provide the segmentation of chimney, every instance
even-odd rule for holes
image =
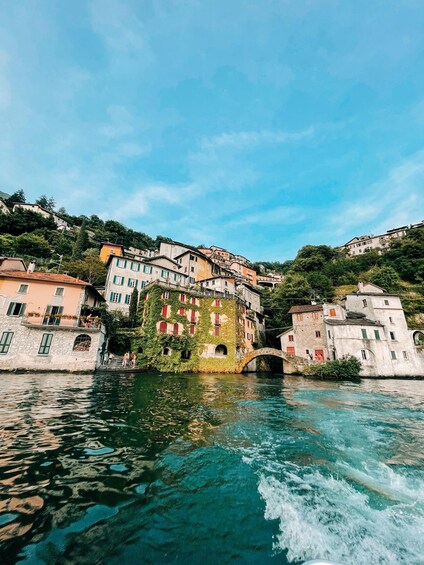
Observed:
[[[32,263],[29,263],[27,271],[29,273],[33,273],[35,270],[35,262],[30,262]]]

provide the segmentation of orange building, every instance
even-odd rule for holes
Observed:
[[[244,278],[245,278],[247,282],[255,286],[257,286],[257,273],[252,269],[238,262],[233,262],[231,265],[231,270],[238,273]]]
[[[106,242],[101,244],[100,255],[100,260],[106,264],[110,256],[110,255],[121,256],[121,258],[124,254],[124,246],[118,244],[114,244]]]

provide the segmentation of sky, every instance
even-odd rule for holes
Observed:
[[[23,188],[29,202],[46,193],[73,214],[99,215],[155,237],[158,233],[193,245],[219,245],[255,261],[293,259],[301,245],[341,245],[356,235],[376,233],[424,220],[424,2],[420,0],[100,0],[0,0],[0,190],[10,193]]]

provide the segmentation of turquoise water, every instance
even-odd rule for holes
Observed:
[[[354,383],[317,382],[296,377],[264,378],[253,375],[182,375],[113,374],[92,376],[36,375],[0,375],[0,563],[182,563],[302,563],[307,559],[325,558],[346,564],[424,564],[424,381],[389,380]]]

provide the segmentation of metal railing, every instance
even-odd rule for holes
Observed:
[[[64,314],[54,315],[50,315],[32,314],[30,313],[22,316],[21,323],[27,326],[46,327],[55,328],[53,327],[66,328],[76,328],[98,330],[101,328],[101,320],[99,317],[81,316],[77,316]]]

